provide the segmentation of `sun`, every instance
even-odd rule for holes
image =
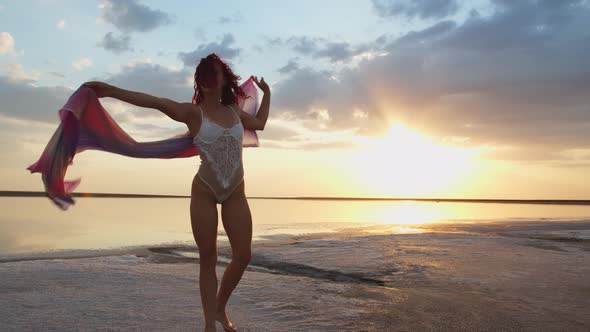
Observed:
[[[358,141],[363,147],[357,150],[352,160],[352,164],[362,183],[370,187],[376,195],[393,196],[429,196],[452,190],[453,183],[469,172],[473,166],[476,150],[443,144],[435,139],[410,129],[399,123],[394,123],[390,128],[385,136],[380,138],[362,138]]]

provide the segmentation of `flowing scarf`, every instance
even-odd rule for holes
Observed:
[[[38,161],[26,168],[32,173],[41,173],[47,197],[62,210],[67,210],[69,206],[75,204],[71,194],[81,182],[81,178],[74,179],[69,181],[64,180],[68,166],[73,164],[73,159],[75,155],[86,150],[97,150],[114,153],[136,158],[159,158],[163,159],[184,158],[199,155],[200,151],[194,144],[190,131],[162,140],[143,142],[138,142],[125,132],[112,118],[101,104],[93,89],[82,84],[69,98],[64,106],[57,111],[61,122],[47,144]],[[238,106],[250,115],[256,116],[258,104],[258,94],[252,76],[240,86],[249,98],[238,98]],[[259,147],[258,136],[254,130],[244,128],[243,147]]]

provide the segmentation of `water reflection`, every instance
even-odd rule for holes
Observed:
[[[590,217],[590,208],[586,206],[561,205],[521,204],[480,203],[425,202],[403,201],[332,201],[250,200],[253,216],[258,217],[259,222],[271,221],[289,224],[293,223],[340,222],[355,222],[381,224],[392,224],[407,225],[445,222],[449,221],[456,222],[486,221],[532,219],[582,219]]]
[[[82,249],[115,248],[125,246],[171,243],[195,245],[190,224],[189,198],[77,198],[76,204],[67,211],[58,210],[46,197],[2,197],[0,203],[0,255],[64,249]],[[501,220],[590,219],[590,212],[587,206],[576,206],[525,204],[502,204],[394,201],[332,201],[249,199],[253,220],[254,241],[279,234],[302,234],[332,232],[346,228],[374,225],[387,226],[388,232],[407,233],[422,231],[420,225],[449,222],[481,222]],[[218,243],[228,242],[220,218],[218,228]],[[218,205],[218,215],[221,219],[221,206]]]

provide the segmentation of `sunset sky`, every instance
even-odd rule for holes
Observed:
[[[269,1],[97,1],[0,1],[0,190],[44,190],[39,172],[33,175],[25,168],[36,161],[59,123],[57,111],[79,85],[94,79],[124,88],[189,103],[193,95],[193,74],[198,60],[212,52],[220,54],[245,81],[250,75],[263,76],[272,89],[270,115],[265,131],[259,131],[260,147],[243,149],[247,196],[322,196],[541,199],[590,199],[590,1],[519,0],[461,1],[452,0],[296,1],[283,2]],[[190,184],[199,164],[199,157],[169,160],[132,158],[99,151],[86,151],[76,155],[65,179],[83,178],[75,192],[141,193],[190,195]],[[187,127],[152,109],[135,107],[111,98],[100,100],[119,125],[138,141],[161,140],[187,131]]]

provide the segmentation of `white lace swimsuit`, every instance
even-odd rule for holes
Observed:
[[[242,159],[243,133],[243,127],[239,116],[231,105],[229,107],[233,110],[237,118],[237,123],[230,128],[225,128],[210,120],[205,116],[202,108],[198,106],[201,111],[202,122],[201,127],[195,136],[193,142],[200,152],[201,163],[197,174],[200,178],[213,192],[216,197],[218,203],[223,203],[231,194],[244,180],[244,173]]]

